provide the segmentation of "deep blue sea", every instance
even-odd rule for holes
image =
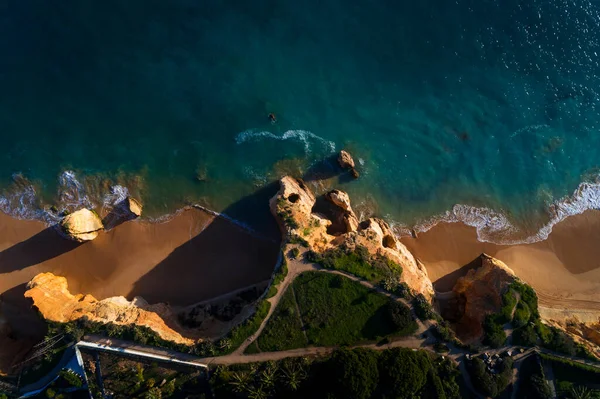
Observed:
[[[462,220],[480,227],[480,238],[494,240],[544,236],[553,222],[565,215],[600,206],[600,190],[595,182],[600,172],[599,54],[600,50],[600,2],[585,0],[473,0],[287,1],[145,0],[63,1],[23,0],[0,2],[0,165],[1,209],[21,217],[52,219],[52,204],[60,210],[79,206],[108,207],[128,192],[142,199],[148,218],[170,214],[185,204],[198,203],[256,224],[251,216],[266,211],[267,185],[285,173],[301,174],[344,147],[355,155],[361,177],[355,181],[342,178],[325,184],[349,191],[359,212],[379,214],[399,226],[427,225],[432,219]],[[278,122],[272,125],[266,115],[275,112]]]

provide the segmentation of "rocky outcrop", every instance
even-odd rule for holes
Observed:
[[[562,329],[574,339],[578,343],[584,346],[600,360],[600,320],[594,323],[587,323],[581,322],[575,317],[574,317],[567,322],[554,322],[556,327]]]
[[[326,195],[327,203],[334,205],[342,214],[346,229],[341,233],[332,233],[328,229],[333,226],[332,219],[336,218],[335,214],[327,215],[314,211],[317,200],[310,190],[302,181],[289,177],[283,177],[280,182],[280,190],[271,200],[271,209],[286,235],[286,240],[294,242],[305,241],[307,246],[313,251],[320,252],[340,246],[352,249],[358,246],[366,247],[370,253],[383,255],[401,266],[403,270],[402,279],[415,291],[423,294],[428,298],[432,298],[434,293],[432,284],[428,277],[425,269],[414,257],[402,243],[398,241],[388,225],[384,220],[372,218],[360,223],[353,212],[348,194],[339,190],[333,190]]]
[[[184,337],[166,325],[163,319],[157,312],[167,312],[166,305],[149,305],[141,298],[136,298],[131,302],[123,297],[112,297],[100,301],[90,295],[73,295],[69,292],[66,278],[49,273],[41,273],[34,277],[28,284],[25,296],[32,299],[34,305],[46,320],[63,323],[85,318],[91,321],[124,325],[133,324],[150,328],[163,339],[181,344],[192,345],[194,341]]]
[[[104,228],[102,221],[98,215],[94,212],[84,208],[67,215],[60,223],[61,230],[70,238],[76,241],[83,242],[93,240],[98,236],[98,232]]]
[[[465,341],[472,341],[480,339],[483,333],[483,323],[487,315],[499,312],[502,306],[502,296],[516,277],[513,271],[502,262],[486,254],[482,254],[476,261],[478,267],[469,270],[465,276],[459,278],[452,291],[456,299],[454,319],[456,323],[455,328],[458,335]]]
[[[348,194],[342,191],[338,190],[333,190],[328,192],[325,197],[332,203],[336,206],[341,209],[341,213],[340,217],[345,226],[345,232],[349,232],[356,231],[359,225],[358,219],[353,211],[351,207],[350,200]]]
[[[132,197],[128,197],[126,201],[127,209],[132,216],[135,217],[140,217],[142,213],[142,206],[140,202],[133,198]]]
[[[359,174],[355,167],[355,163],[353,158],[352,157],[347,151],[343,150],[341,150],[338,157],[338,162],[340,166],[344,169],[349,169],[352,175],[355,179],[359,177]]]
[[[347,151],[343,150],[341,150],[338,157],[338,162],[341,167],[345,169],[350,169],[355,168],[355,163],[352,157]]]

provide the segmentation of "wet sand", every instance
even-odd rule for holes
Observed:
[[[269,279],[278,256],[279,243],[254,236],[245,230],[227,220],[197,209],[187,209],[165,223],[149,223],[141,221],[128,221],[110,231],[102,233],[93,241],[82,244],[71,242],[39,222],[16,220],[0,213],[0,285],[1,311],[18,335],[39,335],[39,321],[31,317],[33,313],[23,295],[26,283],[38,273],[49,272],[67,277],[71,293],[90,293],[99,299],[120,295],[132,298],[139,295],[151,303],[164,302],[173,305],[187,305],[215,297]]]
[[[451,290],[458,277],[465,274],[468,268],[465,266],[483,252],[502,260],[522,279],[536,289],[539,297],[542,314],[565,315],[575,315],[587,321],[597,320],[600,315],[600,211],[591,210],[579,215],[572,216],[557,224],[547,240],[533,244],[509,246],[478,242],[475,228],[458,223],[441,223],[424,233],[419,234],[417,238],[403,237],[402,241],[426,266],[429,276],[437,290],[442,292]]]

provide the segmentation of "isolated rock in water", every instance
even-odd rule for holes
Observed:
[[[91,295],[73,295],[69,292],[66,278],[49,273],[41,273],[34,277],[28,284],[24,296],[32,299],[34,305],[46,320],[61,323],[65,323],[84,318],[91,321],[103,323],[111,323],[121,325],[128,325],[133,324],[150,328],[159,335],[162,339],[174,342],[179,344],[192,345],[194,341],[184,337],[179,333],[168,327],[164,320],[166,318],[175,318],[170,314],[165,314],[169,311],[163,306],[149,305],[142,299],[138,297],[131,302],[123,297],[112,297],[99,301]]]
[[[98,234],[98,231],[102,230],[104,226],[99,216],[94,212],[84,208],[72,213],[68,215],[62,220],[61,225],[62,231],[70,238],[76,241],[83,242],[92,240],[96,238]]]
[[[356,179],[360,176],[360,175],[358,171],[354,168],[352,168],[351,170],[351,174],[355,180]]]
[[[140,202],[135,199],[131,197],[127,197],[126,204],[128,209],[130,213],[136,217],[140,217],[142,213],[142,206]]]
[[[338,157],[338,162],[341,167],[345,169],[354,169],[355,167],[355,163],[352,157],[347,151],[343,150],[341,150]]]

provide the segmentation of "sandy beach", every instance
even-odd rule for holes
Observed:
[[[451,290],[457,278],[466,273],[469,264],[475,257],[484,252],[505,262],[523,280],[534,287],[538,294],[542,314],[554,317],[576,315],[583,321],[597,321],[600,315],[600,211],[590,210],[582,214],[569,217],[556,225],[547,240],[527,245],[497,245],[478,241],[475,228],[458,223],[441,223],[416,238],[405,237],[401,240],[426,266],[429,276],[437,290],[441,292]]]
[[[23,295],[28,281],[40,272],[48,272],[67,277],[71,293],[89,293],[99,299],[121,295],[131,299],[135,296],[141,296],[151,303],[164,302],[172,305],[183,306],[212,298],[269,279],[278,256],[279,245],[277,241],[257,237],[232,222],[195,208],[181,212],[165,223],[149,223],[142,221],[129,221],[108,232],[103,232],[93,241],[81,244],[70,241],[39,222],[18,220],[0,213],[0,300],[3,317],[8,321],[17,337],[37,336],[45,330]]]

